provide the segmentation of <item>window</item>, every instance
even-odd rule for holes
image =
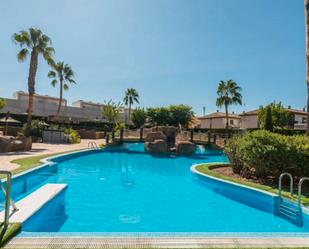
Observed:
[[[234,125],[234,120],[231,119],[230,121],[230,125]]]

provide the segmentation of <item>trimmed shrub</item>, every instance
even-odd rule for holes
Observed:
[[[269,131],[273,131],[273,125],[272,116],[272,112],[270,106],[267,106],[266,109],[265,119],[264,124],[264,128]]]
[[[136,128],[140,128],[143,127],[146,121],[147,117],[147,113],[144,109],[138,108],[134,110],[133,109],[132,116],[132,121],[134,125]]]
[[[73,144],[78,143],[82,142],[81,141],[80,137],[77,131],[76,131],[71,128],[69,128],[65,130],[65,135],[66,133],[69,137],[69,143]]]
[[[257,177],[260,178],[267,176],[272,176],[276,177],[283,172],[289,172],[296,176],[301,177],[309,174],[309,137],[299,135],[295,136],[286,136],[269,132],[264,130],[260,130],[249,133],[242,137],[237,137],[230,139],[226,145],[225,150],[226,154],[228,155],[233,166],[233,170],[238,173],[253,169]]]

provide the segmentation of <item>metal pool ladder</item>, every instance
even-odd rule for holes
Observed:
[[[298,184],[298,200],[297,205],[293,204],[285,203],[283,199],[281,194],[282,186],[282,180],[284,176],[288,176],[290,180],[290,195],[293,196],[293,178],[291,174],[286,172],[280,175],[279,180],[279,186],[278,190],[279,200],[279,206],[278,211],[280,215],[295,223],[300,226],[302,225],[302,214],[301,199],[302,183],[307,180],[309,181],[309,177],[305,177],[301,178]]]
[[[4,226],[7,227],[9,223],[10,211],[10,206],[12,206],[13,210],[13,212],[18,211],[18,209],[10,196],[11,183],[11,179],[12,175],[10,171],[2,170],[0,170],[0,174],[5,174],[6,176],[6,188],[4,188],[4,187],[1,180],[0,181],[0,187],[4,194],[5,198],[5,202],[4,217]]]
[[[96,143],[96,142],[91,141],[91,142],[88,143],[88,149],[100,150],[98,149],[100,149]]]

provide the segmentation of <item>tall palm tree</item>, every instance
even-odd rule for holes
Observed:
[[[29,28],[29,30],[23,30],[18,33],[14,33],[12,39],[16,44],[20,45],[21,49],[17,55],[18,62],[24,62],[30,53],[30,62],[28,78],[28,91],[29,95],[28,106],[28,110],[27,123],[25,131],[25,136],[30,136],[30,131],[32,118],[33,108],[33,97],[35,93],[35,80],[37,71],[38,63],[38,56],[42,55],[44,59],[49,63],[47,64],[53,64],[52,56],[54,53],[54,48],[51,47],[51,39],[47,36],[39,29]]]
[[[48,77],[53,79],[51,83],[54,88],[59,82],[60,93],[59,96],[59,102],[57,111],[56,115],[56,119],[58,118],[60,113],[62,104],[63,96],[63,90],[68,90],[69,88],[69,84],[76,84],[76,83],[73,78],[74,78],[74,73],[70,66],[69,65],[64,63],[65,62],[59,62],[57,63],[52,65],[53,70],[49,71],[48,76]]]
[[[129,124],[130,122],[131,110],[131,106],[135,103],[139,103],[139,95],[135,88],[130,88],[126,90],[124,100],[125,105],[128,106],[129,110],[128,121],[127,123]]]
[[[306,74],[307,92],[307,134],[309,137],[309,0],[304,0],[305,4],[305,20],[306,18],[305,24],[306,42]]]
[[[228,107],[233,104],[237,104],[242,105],[242,96],[240,92],[241,91],[241,87],[240,87],[232,80],[228,80],[227,82],[223,81],[220,81],[220,82],[217,89],[217,94],[218,96],[216,101],[216,105],[219,107],[225,106],[226,125],[226,129],[230,128],[229,127],[228,112]]]

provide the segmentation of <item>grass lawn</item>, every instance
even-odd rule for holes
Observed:
[[[76,151],[80,151],[78,150],[71,150],[73,151],[60,152],[58,153],[48,154],[37,156],[29,157],[18,159],[16,159],[10,162],[20,165],[20,167],[12,171],[13,174],[17,174],[27,170],[33,168],[42,164],[41,160],[45,158],[51,157],[57,155],[64,154]]]
[[[18,233],[20,232],[21,228],[21,224],[15,223],[11,224],[10,224],[7,229],[4,229],[3,224],[1,224],[0,229],[0,245],[1,247],[6,243],[13,237]]]
[[[218,166],[218,164],[214,163],[207,163],[209,164],[205,164],[195,167],[198,171],[208,175],[222,179],[241,184],[259,189],[273,193],[277,194],[278,193],[278,189],[273,187],[256,183],[254,183],[248,180],[238,179],[224,175],[218,173],[212,170],[211,170],[214,166]],[[282,190],[282,196],[292,200],[297,201],[297,194],[294,194],[292,198],[288,192]],[[309,206],[309,197],[302,195],[302,204],[308,206]],[[223,165],[221,166],[225,166],[227,165]]]

